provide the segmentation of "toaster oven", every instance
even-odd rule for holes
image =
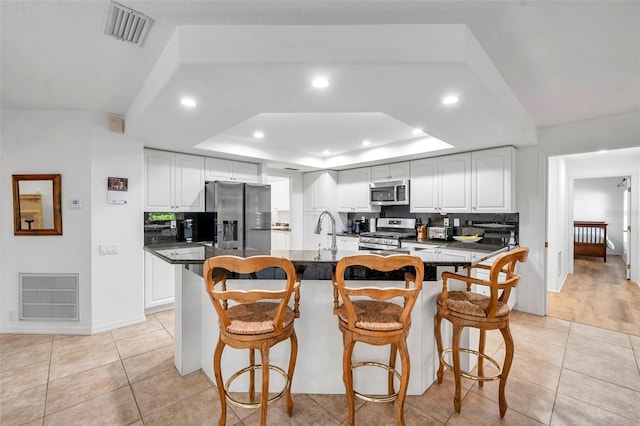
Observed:
[[[427,235],[428,239],[434,239],[447,240],[452,239],[453,235],[453,227],[443,226],[433,226],[427,228]]]

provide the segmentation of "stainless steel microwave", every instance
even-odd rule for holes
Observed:
[[[370,183],[370,195],[369,200],[371,205],[409,205],[409,180],[397,180],[399,181],[376,182]]]

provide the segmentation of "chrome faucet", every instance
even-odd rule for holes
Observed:
[[[322,221],[325,215],[329,216],[331,220],[332,230],[332,242],[330,250],[334,255],[337,251],[336,236],[336,230],[335,217],[330,211],[326,210],[320,214],[316,227],[314,231],[315,234],[320,234],[322,230]]]

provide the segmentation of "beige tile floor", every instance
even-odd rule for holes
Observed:
[[[181,378],[173,366],[173,310],[147,316],[145,323],[92,336],[0,335],[0,425],[202,425],[217,424],[219,406],[216,390],[200,370]],[[405,408],[406,425],[508,424],[523,425],[564,425],[637,424],[640,417],[640,337],[557,319],[530,315],[515,311],[512,317],[512,329],[516,346],[514,363],[507,387],[508,410],[504,420],[498,416],[497,383],[488,383],[481,389],[473,382],[466,380],[461,414],[453,414],[453,378],[447,371],[443,385],[433,384],[422,396],[409,396]],[[346,420],[346,404],[344,395],[311,395],[295,394],[293,418],[287,417],[283,399],[270,407],[268,415],[269,425],[341,425]],[[394,410],[392,405],[359,402],[355,421],[362,425],[394,425]],[[257,411],[234,409],[228,411],[228,425],[254,425],[260,423]],[[505,352],[498,332],[490,332],[487,346],[500,360]]]

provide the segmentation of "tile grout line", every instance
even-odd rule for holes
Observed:
[[[111,331],[111,336],[113,340],[115,346],[118,353],[119,360],[124,372],[125,376],[127,380],[127,384],[128,386],[139,414],[139,418],[140,422],[144,425],[144,421],[135,393],[133,389],[132,384],[126,369],[121,355],[112,332]],[[137,423],[133,422],[132,424]]]
[[[53,345],[55,337],[55,335],[54,334],[51,338],[51,347],[49,353],[49,365],[47,375],[47,381],[45,389],[44,402],[43,406],[42,421],[43,425],[45,419],[46,413],[47,401],[50,381],[51,367],[53,355]]]
[[[575,371],[567,367],[564,367],[564,357],[563,360],[563,367],[562,365],[559,381],[561,380],[564,370],[571,371],[578,374],[606,383],[621,387],[625,389],[629,389],[624,386],[613,383],[596,377],[591,376],[582,372]],[[600,410],[613,414],[620,417],[632,420],[637,420],[622,414],[611,411],[605,408],[593,405],[588,401],[583,400],[569,395],[565,395],[565,397],[571,398],[581,402],[582,403],[591,405],[595,407]],[[556,398],[554,398],[554,406],[552,412],[552,419],[555,408],[555,404],[557,397],[559,393],[559,384],[556,393]],[[576,324],[581,325],[585,324],[571,322],[569,331],[571,332],[571,328]],[[566,355],[566,351],[569,350],[568,347],[565,350],[565,357]],[[635,390],[631,389],[632,391],[640,393],[640,392]],[[607,330],[610,331],[615,331],[613,330]]]
[[[565,369],[564,365],[568,349],[568,345],[569,337],[571,333],[571,330],[573,326],[573,322],[570,322],[565,342],[564,352],[561,366],[560,367],[560,372],[556,386],[553,403],[551,412],[551,416],[549,420],[549,425],[552,423],[555,412],[556,406],[559,390],[559,384],[561,380],[563,374],[563,370]]]

